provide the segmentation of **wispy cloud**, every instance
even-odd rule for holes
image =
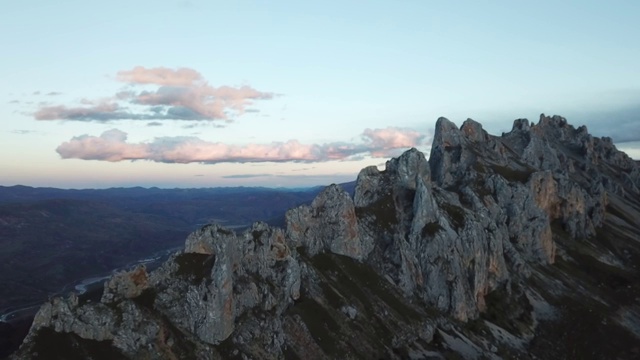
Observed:
[[[99,101],[82,99],[79,106],[67,105],[42,106],[33,115],[38,120],[60,120],[93,121],[101,122],[126,119],[137,120],[219,120],[229,121],[247,111],[253,112],[257,109],[251,107],[258,100],[268,100],[274,97],[273,93],[260,91],[248,86],[235,87],[227,86],[214,87],[207,82],[200,73],[195,70],[187,68],[172,69],[163,67],[149,68],[138,66],[130,70],[119,71],[116,76],[116,80],[123,82],[134,88],[139,85],[152,86],[157,88],[141,90],[127,89]]]
[[[46,94],[48,96],[57,96],[63,94],[60,92],[53,91]]]
[[[31,130],[12,130],[11,133],[21,135],[34,134],[39,133],[39,131]]]
[[[172,69],[163,67],[153,68],[148,69],[141,66],[137,66],[130,70],[119,71],[117,74],[117,79],[123,82],[137,84],[149,84],[175,86],[191,86],[195,83],[204,81],[201,74],[193,69],[187,68]]]
[[[394,128],[368,129],[363,132],[361,143],[349,143],[339,142],[320,144],[303,144],[296,140],[263,144],[230,145],[218,142],[210,142],[194,137],[156,137],[152,142],[135,144],[127,142],[127,134],[121,130],[113,129],[105,132],[99,136],[82,135],[60,145],[56,150],[65,159],[71,158],[89,160],[117,161],[128,160],[146,160],[169,163],[218,163],[225,162],[248,163],[273,162],[302,162],[309,163],[336,160],[351,160],[367,155],[375,157],[384,157],[388,154],[424,144],[428,136],[409,129]]]
[[[315,167],[307,167],[307,168],[291,169],[290,171],[296,172],[301,171],[307,171],[315,169]]]
[[[93,106],[77,107],[68,107],[63,105],[51,106],[42,106],[33,116],[38,120],[51,120],[55,119],[76,120],[91,120],[104,121],[118,119],[127,119],[131,114],[121,110],[119,104],[113,103],[104,103]],[[146,117],[146,119],[150,119],[150,117]]]
[[[222,178],[233,179],[237,179],[254,178],[265,177],[269,177],[274,176],[271,174],[233,174],[231,175],[221,176]]]

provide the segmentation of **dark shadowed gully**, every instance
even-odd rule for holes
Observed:
[[[205,226],[188,236],[184,249],[151,273],[142,267],[115,275],[106,283],[100,302],[82,302],[75,296],[53,299],[41,307],[25,341],[13,359],[125,358],[130,359],[508,359],[630,359],[640,357],[640,169],[637,163],[616,149],[610,139],[591,137],[585,127],[574,128],[563,118],[542,116],[537,124],[517,119],[511,132],[496,136],[487,134],[479,123],[468,119],[460,128],[443,117],[438,120],[429,161],[415,148],[387,162],[385,170],[369,167],[359,173],[353,197],[335,184],[324,189],[311,204],[288,210],[283,229],[258,222],[241,234],[214,224]]]

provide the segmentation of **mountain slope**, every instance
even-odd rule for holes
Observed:
[[[537,124],[516,120],[512,131],[499,137],[487,134],[479,124],[469,119],[459,128],[445,118],[438,119],[429,161],[415,149],[387,162],[384,172],[372,167],[361,170],[352,197],[336,184],[326,188],[309,204],[288,211],[285,230],[258,222],[241,235],[218,225],[206,226],[187,237],[184,250],[171,257],[161,268],[149,273],[142,267],[115,275],[105,286],[100,303],[87,303],[75,296],[54,299],[41,308],[16,359],[86,357],[174,359],[281,358],[297,359],[354,358],[634,358],[640,353],[640,288],[638,264],[640,253],[640,170],[635,162],[615,148],[610,139],[591,137],[584,126],[576,129],[563,118],[542,116]]]

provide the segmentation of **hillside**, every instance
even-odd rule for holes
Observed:
[[[105,285],[98,303],[74,296],[53,299],[41,307],[26,340],[14,359],[193,359],[275,358],[296,359],[350,359],[363,358],[408,359],[479,359],[638,358],[640,348],[640,167],[605,138],[593,138],[584,127],[574,128],[563,118],[542,116],[536,125],[519,118],[510,133],[491,136],[474,120],[468,120],[459,128],[445,118],[438,119],[429,161],[415,148],[387,162],[384,172],[370,166],[359,173],[353,196],[334,184],[324,189],[311,203],[288,210],[284,229],[259,222],[241,234],[217,224],[205,225],[188,236],[183,249],[152,272],[142,267],[116,274]]]

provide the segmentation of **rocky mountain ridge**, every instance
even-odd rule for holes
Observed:
[[[357,358],[553,358],[579,355],[583,358],[627,357],[640,349],[632,346],[640,336],[640,285],[637,266],[640,260],[640,169],[637,163],[615,148],[610,139],[592,137],[585,127],[573,128],[563,117],[542,115],[535,126],[524,119],[515,120],[512,131],[499,137],[488,134],[479,123],[469,119],[459,128],[444,117],[437,120],[429,161],[415,148],[387,162],[384,172],[370,166],[359,173],[353,198],[337,184],[326,187],[311,204],[288,210],[284,229],[257,222],[241,235],[212,223],[188,236],[184,249],[150,274],[142,267],[116,275],[106,283],[100,302],[85,302],[76,296],[53,299],[41,308],[16,359],[77,358],[175,359],[280,358],[294,359]],[[579,318],[595,322],[608,321],[602,328],[616,338],[608,342],[577,345],[559,339],[553,330]],[[596,336],[599,328],[575,334],[576,338]],[[578,298],[594,299],[575,305]]]

